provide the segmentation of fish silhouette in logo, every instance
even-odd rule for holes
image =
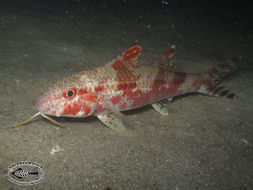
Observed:
[[[38,172],[30,172],[26,171],[21,168],[18,168],[18,169],[11,173],[11,174],[20,179],[21,179],[27,176],[28,175],[37,175],[38,177]]]

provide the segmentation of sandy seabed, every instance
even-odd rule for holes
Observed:
[[[8,181],[6,168],[13,163],[28,160],[37,162],[45,167],[45,178],[41,183],[29,187],[29,189],[178,189],[253,189],[253,106],[252,33],[245,29],[243,25],[227,22],[217,22],[203,18],[175,12],[165,14],[151,13],[143,11],[112,11],[108,8],[100,9],[49,8],[27,5],[28,8],[20,9],[8,3],[0,3],[0,124],[0,189],[17,189],[21,187]],[[56,119],[67,127],[63,129],[56,127],[45,119],[39,118],[25,126],[14,128],[12,126],[37,112],[34,104],[37,98],[55,81],[70,74],[93,67],[102,66],[126,49],[137,44],[143,47],[139,64],[152,65],[170,45],[176,44],[175,63],[179,71],[194,72],[202,72],[233,55],[243,55],[238,70],[223,81],[226,86],[237,94],[238,98],[232,99],[215,98],[198,94],[193,94],[175,98],[169,106],[169,116],[162,116],[149,106],[136,110],[126,112],[128,134],[118,134],[106,127],[95,117],[79,119],[63,118]],[[51,150],[56,146],[60,146],[59,152],[51,155]]]

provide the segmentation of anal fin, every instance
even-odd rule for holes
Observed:
[[[113,113],[106,113],[105,114],[101,114],[97,115],[97,116],[106,126],[115,131],[121,133],[126,131],[126,128],[124,124],[122,119],[120,117]]]
[[[169,114],[168,111],[168,102],[172,101],[173,97],[170,97],[170,98],[162,100],[156,103],[152,104],[153,108],[162,115],[164,115],[164,116]]]

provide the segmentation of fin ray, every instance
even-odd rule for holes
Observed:
[[[106,125],[106,126],[115,131],[121,133],[125,132],[126,130],[125,124],[124,124],[122,119],[119,118],[116,114],[110,113],[106,113],[104,114],[100,114],[96,116]]]
[[[170,98],[162,100],[156,103],[152,104],[152,107],[158,112],[162,115],[165,116],[165,115],[169,115],[168,110],[168,104],[171,100],[172,102],[173,97],[170,97]]]

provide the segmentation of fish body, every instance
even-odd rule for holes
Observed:
[[[233,58],[227,62],[219,65],[201,74],[190,74],[182,72],[176,72],[172,63],[174,52],[174,46],[168,49],[154,65],[150,66],[144,66],[138,65],[137,60],[141,52],[141,46],[134,46],[121,54],[104,66],[90,69],[69,76],[53,84],[37,101],[36,106],[40,113],[53,116],[80,117],[86,117],[92,115],[96,116],[107,126],[117,131],[125,131],[125,126],[120,116],[122,111],[134,109],[150,104],[159,112],[163,115],[168,115],[166,105],[167,101],[176,96],[188,93],[197,92],[215,96],[231,98],[236,95],[228,90],[217,80],[232,70],[239,58]]]

